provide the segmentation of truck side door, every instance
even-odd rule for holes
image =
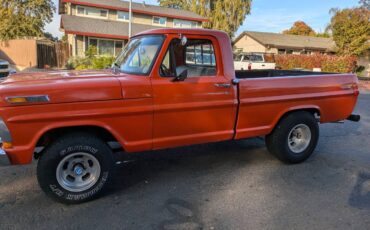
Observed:
[[[182,45],[178,35],[168,35],[167,40],[161,53],[158,58],[156,69],[157,67],[158,71],[153,71],[152,80],[154,107],[153,134],[153,148],[156,149],[216,141],[228,140],[233,138],[237,107],[237,98],[236,87],[224,76],[223,71],[222,60],[218,57],[221,51],[216,39],[211,36],[204,36],[186,35],[187,39],[187,43]],[[181,75],[188,77],[183,81],[174,81],[176,75]]]

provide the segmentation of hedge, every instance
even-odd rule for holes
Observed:
[[[85,57],[73,57],[69,59],[66,68],[69,69],[83,70],[90,69],[103,69],[110,68],[115,59],[115,57],[111,56],[100,56],[96,55],[97,53],[97,48],[93,46],[89,46],[89,47],[85,53]]]
[[[357,58],[354,56],[340,56],[319,54],[309,55],[298,55],[289,54],[285,55],[275,55],[275,61],[277,66],[282,69],[289,69],[300,68],[307,69],[320,68],[324,72],[332,72],[345,73],[354,72],[356,69]]]

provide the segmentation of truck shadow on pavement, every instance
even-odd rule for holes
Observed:
[[[152,179],[159,177],[161,173],[180,173],[187,177],[195,176],[198,174],[206,174],[209,172],[214,171],[215,167],[218,167],[228,163],[234,164],[245,165],[252,161],[264,158],[270,158],[275,160],[274,156],[269,155],[267,151],[262,154],[252,154],[254,150],[265,148],[263,139],[257,138],[249,140],[213,143],[202,145],[197,145],[172,149],[154,151],[130,154],[124,155],[124,163],[117,165],[115,173],[115,180],[112,184],[112,188],[109,193],[116,193],[127,189],[141,183],[147,183]],[[179,172],[178,170],[184,171]]]
[[[368,172],[359,172],[357,179],[357,181],[350,195],[349,200],[349,204],[354,207],[361,209],[370,209],[370,173]]]

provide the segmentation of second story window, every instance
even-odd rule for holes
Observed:
[[[118,11],[117,14],[117,19],[123,21],[129,21],[129,12]]]
[[[85,7],[77,6],[77,15],[80,16],[90,17],[101,18],[108,18],[108,10],[95,8],[89,7]]]
[[[153,20],[152,24],[158,26],[166,26],[167,24],[167,18],[163,17],[158,17],[154,16],[153,19]]]
[[[77,7],[77,15],[85,15],[85,8],[83,7]]]
[[[198,25],[197,22],[191,21],[182,20],[174,19],[173,24],[174,27],[177,28],[197,28]]]

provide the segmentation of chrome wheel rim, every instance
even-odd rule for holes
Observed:
[[[293,127],[288,136],[288,145],[290,150],[295,153],[300,153],[307,149],[311,141],[311,131],[309,127],[304,124],[300,124]]]
[[[85,191],[95,185],[99,178],[101,173],[101,169],[99,161],[92,155],[88,153],[82,152],[71,154],[63,158],[61,162],[58,164],[56,172],[56,177],[59,184],[61,186],[65,189],[71,192],[80,192]]]

